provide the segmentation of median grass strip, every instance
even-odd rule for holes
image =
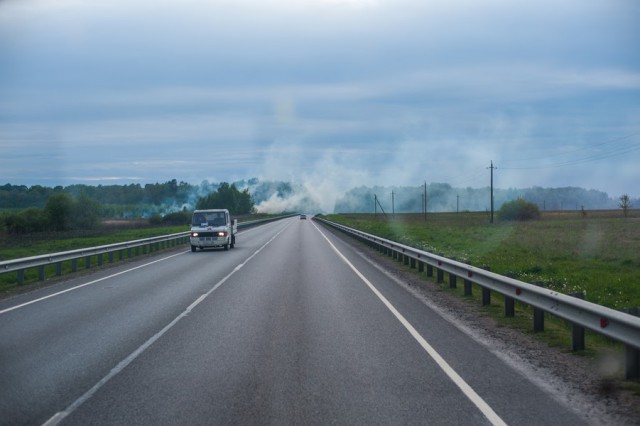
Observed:
[[[75,231],[51,233],[36,233],[23,236],[4,236],[0,241],[0,260],[7,260],[33,256],[49,253],[55,253],[78,249],[105,245],[188,231],[188,226],[180,226],[164,227],[160,226],[129,229],[117,229],[103,228],[91,231]],[[0,274],[0,292],[9,292],[18,286],[16,282],[16,273]],[[37,268],[31,268],[24,271],[25,283],[29,284],[38,281],[39,275]],[[56,275],[56,265],[45,266],[45,277],[51,277]],[[62,262],[62,275],[72,272],[72,261]],[[77,270],[79,271],[87,269],[87,258],[77,259]],[[99,264],[98,256],[90,256],[89,265],[93,268]],[[109,262],[108,256],[104,255],[102,260],[105,264]],[[124,259],[130,258],[126,249],[123,254]],[[119,261],[119,256],[115,253],[113,261]],[[131,257],[135,256],[136,252],[133,248]],[[139,255],[143,252],[143,248],[139,248]]]

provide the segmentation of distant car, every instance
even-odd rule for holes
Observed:
[[[301,221],[303,219],[306,219],[306,215],[305,214],[301,214],[300,217]]]

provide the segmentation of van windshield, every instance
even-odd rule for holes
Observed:
[[[192,226],[224,226],[226,223],[225,212],[218,212],[204,213],[200,212],[193,215]]]

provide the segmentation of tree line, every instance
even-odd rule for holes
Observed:
[[[159,214],[157,210],[149,216],[151,224],[188,224],[193,206],[188,203],[195,198],[195,208],[201,209],[212,208],[226,208],[233,215],[254,213],[254,202],[247,188],[241,191],[233,184],[223,183],[216,185],[216,189],[202,196],[197,195],[204,188],[211,189],[212,185],[208,183],[195,187],[189,184],[173,180],[162,184],[145,185],[144,189],[138,185],[95,187],[83,185],[49,188],[38,186],[28,188],[21,186],[4,185],[0,191],[0,208],[5,210],[0,215],[0,227],[10,234],[25,234],[37,232],[91,229],[97,226],[101,218],[113,218],[113,204],[122,203],[133,205],[146,202],[157,206],[171,204],[171,212],[165,215]],[[180,209],[176,208],[177,204],[182,204]]]
[[[0,187],[0,209],[18,209],[32,207],[44,207],[50,198],[55,195],[66,194],[75,198],[82,196],[96,201],[102,204],[130,205],[143,204],[160,205],[169,201],[177,203],[187,203],[194,193],[201,193],[205,191],[215,191],[219,185],[209,183],[205,181],[199,185],[194,185],[174,179],[166,182],[142,185],[138,184],[120,185],[102,185],[94,186],[81,184],[66,186],[49,187],[38,185],[31,186],[6,184]]]

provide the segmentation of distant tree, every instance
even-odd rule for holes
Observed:
[[[541,216],[537,205],[522,199],[517,199],[512,201],[502,204],[498,214],[500,220],[513,221],[513,220],[522,221],[537,219]]]
[[[98,202],[90,198],[86,195],[82,194],[74,201],[72,203],[70,214],[70,227],[76,229],[90,229],[95,227],[98,223],[100,208]]]
[[[628,213],[628,210],[631,206],[630,198],[628,194],[623,194],[619,199],[619,206],[623,211],[624,216],[627,217]]]
[[[69,228],[70,221],[73,204],[73,199],[68,195],[64,193],[57,194],[50,197],[45,206],[45,211],[48,218],[48,221],[53,230],[58,231],[62,231]]]
[[[244,214],[248,214],[252,212],[254,208],[254,203],[247,189],[240,191],[234,185],[224,182],[219,185],[218,191],[209,193],[208,195],[199,199],[196,205],[196,209],[211,209],[215,208],[228,209],[232,215]]]

